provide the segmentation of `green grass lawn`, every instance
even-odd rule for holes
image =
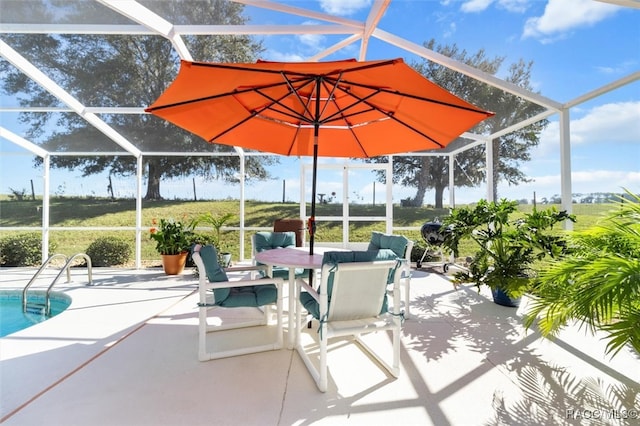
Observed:
[[[51,230],[50,239],[58,245],[55,252],[67,255],[84,252],[92,241],[101,236],[113,235],[123,238],[135,248],[135,226],[136,222],[135,199],[116,200],[92,198],[65,198],[51,198],[50,207],[50,223],[52,227],[77,227],[88,228],[81,230]],[[203,213],[223,214],[229,212],[236,214],[236,219],[230,223],[229,227],[239,227],[239,200],[219,201],[142,201],[142,222],[145,229],[142,235],[142,259],[146,261],[159,261],[160,257],[155,250],[147,229],[151,227],[153,218],[174,218],[188,221]],[[42,219],[41,200],[14,201],[2,196],[0,200],[0,227],[40,227]],[[417,227],[411,231],[395,231],[417,242],[418,257],[423,253],[424,242],[418,229],[425,223],[448,214],[448,209],[402,207],[394,205],[394,227]],[[299,203],[272,203],[249,201],[245,203],[245,227],[272,227],[275,218],[299,218]],[[577,204],[572,208],[578,219],[574,226],[576,230],[590,227],[614,206],[610,204]],[[349,228],[350,242],[368,242],[372,230],[385,231],[384,221],[357,221],[350,222]],[[343,226],[341,220],[326,222],[318,222],[316,242],[331,242],[342,241]],[[371,216],[384,217],[386,213],[384,205],[349,205],[350,216],[360,217]],[[342,204],[318,204],[316,215],[338,217],[342,215]],[[223,237],[233,255],[237,260],[239,249],[239,231],[226,231]],[[245,240],[245,259],[250,257],[251,244],[249,239],[251,232],[247,232]],[[95,230],[103,227],[128,227],[128,230]],[[0,229],[0,239],[12,233],[27,231],[10,231]],[[521,211],[531,211],[533,205],[521,205]]]

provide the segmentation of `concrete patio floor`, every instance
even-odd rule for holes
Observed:
[[[604,355],[605,342],[576,327],[564,331],[553,341],[540,338],[534,330],[525,331],[521,324],[521,310],[499,306],[473,288],[454,289],[445,276],[423,270],[414,271],[412,282],[412,315],[403,325],[400,378],[394,379],[351,343],[335,342],[329,356],[330,379],[328,392],[320,393],[296,352],[287,349],[205,362],[197,361],[197,282],[189,269],[179,276],[167,277],[157,267],[141,270],[93,268],[94,286],[87,286],[87,269],[73,268],[71,283],[59,282],[54,288],[73,297],[72,306],[56,317],[0,339],[1,422],[7,425],[376,425],[564,425],[585,424],[640,425],[640,357],[628,348],[611,358]],[[22,289],[36,270],[31,268],[2,268],[0,280],[1,289]],[[34,287],[48,286],[57,270],[48,270]],[[389,346],[388,335],[380,335],[376,342],[383,350]],[[251,338],[260,338],[265,329],[256,329]],[[315,326],[305,333],[317,333]]]

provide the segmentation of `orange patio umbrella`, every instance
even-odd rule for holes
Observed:
[[[171,85],[146,111],[200,136],[210,143],[217,143],[291,156],[313,156],[312,200],[310,222],[310,253],[313,254],[317,163],[317,157],[350,157],[365,158],[398,153],[443,148],[462,133],[493,114],[478,108],[431,82],[400,59],[369,61],[360,62],[352,59],[327,62],[291,62],[217,63],[182,61],[179,73]]]

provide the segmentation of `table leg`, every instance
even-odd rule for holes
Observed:
[[[296,297],[296,285],[295,268],[289,268],[289,302],[288,325],[288,349],[293,349],[295,344],[296,327],[295,320],[295,314],[297,302]]]

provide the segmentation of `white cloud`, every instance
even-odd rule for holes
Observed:
[[[528,0],[499,0],[498,4],[503,8],[511,12],[515,12],[520,13],[525,12],[530,3]]]
[[[277,49],[286,49],[286,51],[268,49],[265,55],[265,59],[276,61],[286,61],[295,62],[306,61],[310,57],[325,49],[326,36],[320,34],[303,34],[285,38],[281,38]],[[317,22],[307,21],[302,25],[318,25]]]
[[[619,192],[626,188],[636,192],[640,191],[640,172],[637,167],[627,170],[616,169],[615,156],[602,158],[597,157],[598,153],[603,153],[602,149],[596,149],[596,154],[592,154],[592,148],[600,148],[605,144],[616,144],[627,160],[629,155],[637,155],[635,148],[640,142],[640,101],[602,104],[591,108],[573,108],[570,126],[573,162],[572,179],[572,193]],[[511,187],[504,184],[498,188],[499,196],[514,199],[526,198],[531,199],[534,191],[539,199],[561,193],[559,131],[559,124],[556,118],[551,118],[557,121],[552,121],[542,134],[540,145],[531,152],[532,161],[521,165],[524,173],[532,178],[533,182]],[[479,194],[475,192],[466,194],[465,201]],[[575,154],[578,150],[583,154]]]
[[[325,37],[319,34],[304,34],[296,37],[301,43],[310,48],[311,48],[313,53],[317,52],[324,49],[323,44]]]
[[[496,0],[473,0],[466,0],[462,5],[460,9],[462,12],[471,13],[481,12],[487,9],[492,4],[496,2],[499,7],[511,12],[522,13],[527,9],[528,4],[528,0]],[[449,5],[448,1],[445,5]]]
[[[269,49],[265,55],[265,59],[272,61],[281,62],[303,62],[306,58],[299,54],[290,52],[281,52]]]
[[[572,193],[576,193],[621,192],[625,188],[637,192],[640,188],[638,184],[640,181],[640,172],[630,171],[595,170],[572,172]],[[560,193],[561,181],[561,176],[558,174],[535,177],[533,182],[525,186],[537,192],[541,196],[549,196]],[[515,187],[512,191],[518,191]]]
[[[334,15],[345,16],[350,15],[362,9],[368,8],[371,4],[371,0],[320,0],[320,8],[327,13]]]
[[[486,10],[491,4],[495,0],[469,0],[464,2],[460,8],[462,12],[469,12],[467,13],[480,12]]]
[[[609,143],[638,143],[640,132],[640,101],[628,102],[611,103],[597,106],[585,112],[583,117],[572,119],[570,125],[570,135],[572,145],[584,144]],[[539,155],[544,156],[551,152],[557,151],[559,142],[559,125],[558,121],[551,121],[540,137],[540,144],[537,151]],[[575,109],[571,112],[579,111]]]
[[[457,26],[455,22],[450,22],[443,32],[442,37],[445,38],[449,38],[453,36],[456,32],[457,30]]]
[[[591,143],[614,142],[633,142],[638,143],[640,136],[640,101],[635,102],[623,102],[606,104],[592,108],[584,117],[571,121],[571,135],[572,143]]]
[[[592,25],[609,17],[616,13],[621,7],[591,0],[549,0],[542,16],[529,18],[526,22],[523,33],[523,38],[532,37],[541,39],[544,42],[549,42],[557,38],[563,37],[567,32],[575,28]]]
[[[627,73],[635,68],[638,62],[634,60],[628,60],[615,65],[596,66],[596,70],[604,74],[621,75]]]

